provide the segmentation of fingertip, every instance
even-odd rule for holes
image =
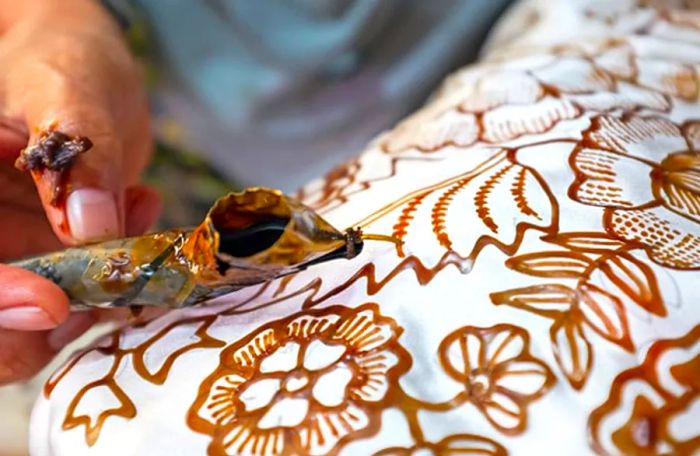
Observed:
[[[69,315],[69,300],[65,293],[54,283],[44,278],[23,269],[7,265],[0,265],[0,286],[2,290],[0,297],[0,328],[28,331],[32,331],[52,329],[64,321]]]

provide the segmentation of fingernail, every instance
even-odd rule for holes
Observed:
[[[57,322],[52,319],[43,309],[33,306],[20,306],[0,310],[0,327],[7,329],[32,331],[33,330],[44,330],[56,327]]]
[[[83,242],[97,241],[117,237],[120,231],[118,215],[115,198],[112,193],[104,190],[89,188],[83,188],[70,193],[66,203],[66,212],[72,236],[77,240]]]
[[[96,321],[96,317],[88,312],[80,312],[72,315],[64,322],[54,330],[50,332],[47,338],[47,342],[52,349],[57,351],[61,349],[66,345],[73,341],[86,332]]]

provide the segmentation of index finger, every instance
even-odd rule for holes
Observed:
[[[122,236],[125,232],[124,195],[125,188],[135,183],[148,158],[151,143],[146,101],[140,90],[133,89],[138,93],[120,97],[122,81],[118,82],[103,68],[99,68],[86,75],[82,73],[65,74],[63,70],[41,71],[41,67],[30,66],[23,74],[20,86],[11,91],[20,94],[22,109],[27,125],[33,126],[29,141],[31,145],[21,153],[20,164],[31,171],[48,218],[56,234],[65,245],[97,241]],[[125,151],[126,143],[131,147]]]

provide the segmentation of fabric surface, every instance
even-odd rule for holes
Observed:
[[[316,266],[302,273],[226,296],[204,307],[172,312],[151,322],[116,331],[75,356],[47,382],[32,416],[31,444],[33,455],[130,454],[591,454],[692,454],[700,451],[700,314],[698,310],[700,255],[700,114],[699,97],[700,14],[680,2],[601,1],[531,1],[508,21],[521,32],[499,31],[487,58],[450,76],[426,106],[372,142],[359,157],[305,187],[298,196],[338,227],[361,226],[368,232],[391,234],[404,241],[400,250],[388,243],[369,243],[357,259]]]

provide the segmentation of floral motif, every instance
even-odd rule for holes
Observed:
[[[607,231],[619,238],[644,246],[651,258],[661,265],[681,269],[700,269],[700,154],[694,150],[699,125],[692,123],[679,127],[664,118],[631,116],[601,116],[596,118],[571,157],[572,166],[576,173],[576,180],[570,188],[570,196],[581,203],[605,207],[604,223]],[[647,186],[639,184],[639,176],[648,176]]]
[[[414,149],[423,153],[433,153],[447,146],[466,147],[480,142],[497,143],[508,141],[527,135],[545,133],[562,121],[577,118],[589,112],[603,112],[622,109],[626,110],[645,109],[664,112],[670,108],[670,97],[692,100],[698,95],[698,83],[695,68],[671,61],[637,56],[626,42],[611,40],[591,54],[573,48],[560,51],[562,55],[520,67],[512,62],[489,68],[475,76],[471,71],[463,71],[450,78],[448,95],[440,94],[423,109],[399,124],[382,142],[384,152],[393,154]]]
[[[449,334],[440,344],[439,353],[440,361],[447,374],[464,386],[463,396],[477,407],[491,424],[503,433],[512,434],[523,432],[527,425],[527,415],[526,410],[529,403],[542,396],[555,382],[555,377],[547,366],[529,353],[529,335],[525,330],[511,325],[501,324],[489,328],[463,327]]]
[[[424,153],[434,153],[447,146],[464,147],[472,146],[479,141],[494,143],[511,140],[524,135],[543,133],[549,130],[561,120],[577,118],[583,111],[568,100],[557,98],[546,93],[536,79],[526,73],[501,69],[489,71],[476,81],[471,81],[462,87],[454,87],[449,96],[439,96],[424,108],[400,123],[381,141],[383,152],[391,154],[399,153],[414,149]]]
[[[392,320],[379,315],[377,305],[367,304],[355,309],[335,306],[316,311],[308,311],[266,325],[223,351],[219,368],[202,384],[197,400],[191,409],[188,422],[193,429],[209,434],[214,438],[209,450],[216,454],[323,454],[335,452],[346,439],[374,433],[379,425],[379,413],[391,400],[392,390],[398,378],[410,365],[410,355],[396,342],[401,330]]]
[[[395,447],[387,448],[374,454],[377,456],[420,456],[443,455],[457,455],[461,454],[489,456],[503,456],[507,455],[506,449],[496,442],[485,437],[469,434],[456,434],[445,438],[436,443],[426,442],[409,447]]]
[[[614,381],[607,401],[594,410],[590,417],[589,424],[594,450],[604,454],[696,454],[700,448],[700,430],[697,425],[700,414],[700,326],[696,326],[685,336],[678,339],[658,341],[652,345],[642,365],[620,373]]]

